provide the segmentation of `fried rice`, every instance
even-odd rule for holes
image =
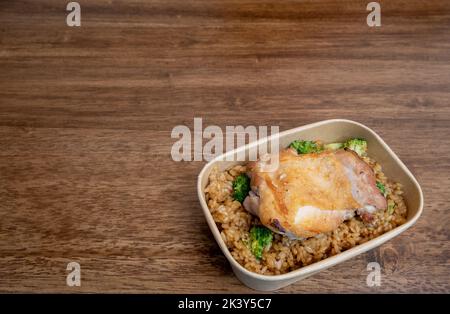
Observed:
[[[402,195],[402,188],[401,184],[390,181],[384,174],[380,165],[374,160],[368,157],[363,157],[364,161],[372,167],[378,181],[384,185],[387,193],[386,198],[390,205],[385,211],[377,211],[375,218],[370,224],[366,224],[357,215],[341,224],[336,230],[303,240],[292,240],[286,236],[274,233],[272,245],[264,251],[261,259],[257,259],[252,253],[248,245],[249,233],[252,226],[261,224],[258,217],[252,215],[244,209],[241,203],[233,198],[232,181],[239,175],[247,170],[245,165],[237,165],[224,171],[214,168],[209,176],[209,181],[205,191],[208,207],[223,239],[235,260],[247,269],[253,272],[266,275],[276,275],[286,273],[332,256],[370,240],[404,223],[407,216],[407,208]]]

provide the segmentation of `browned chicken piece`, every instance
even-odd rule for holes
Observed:
[[[280,152],[277,167],[267,167],[268,159],[260,160],[249,165],[249,173],[252,190],[244,202],[244,207],[250,212],[258,216],[263,224],[275,232],[286,235],[291,238],[306,238],[334,230],[344,221],[354,216],[356,210],[364,220],[370,220],[374,211],[380,209],[386,209],[387,204],[385,199],[376,186],[375,176],[370,166],[366,163],[354,152],[345,150],[329,151],[299,155],[293,149],[287,149]]]

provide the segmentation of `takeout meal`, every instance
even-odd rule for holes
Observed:
[[[354,138],[341,143],[331,143],[325,144],[320,141],[296,140],[276,155],[263,156],[257,161],[235,166],[222,172],[215,168],[211,172],[205,194],[209,209],[224,241],[235,259],[248,270],[265,275],[274,275],[288,272],[337,254],[380,235],[406,222],[407,211],[400,184],[388,180],[383,173],[381,166],[367,155],[367,143],[364,139]],[[274,168],[271,161],[275,156],[278,162]]]

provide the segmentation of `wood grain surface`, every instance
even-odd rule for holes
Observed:
[[[202,117],[204,125],[278,125],[283,130],[330,118],[347,118],[364,123],[380,134],[416,176],[424,191],[425,205],[423,215],[414,227],[379,248],[285,288],[279,292],[376,292],[450,292],[449,198],[450,184],[450,12],[449,1],[381,1],[382,27],[369,28],[366,23],[368,1],[270,1],[266,0],[218,1],[81,0],[81,27],[67,27],[66,22],[66,1],[0,1],[0,292],[253,292],[237,280],[206,225],[196,194],[196,178],[205,162],[174,162],[169,154],[174,140],[170,136],[173,127],[182,124],[193,128],[193,117]],[[378,261],[382,267],[382,286],[373,288],[366,286],[367,262]],[[71,260],[81,264],[81,287],[67,287],[66,266]]]

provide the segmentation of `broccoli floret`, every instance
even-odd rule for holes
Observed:
[[[323,149],[322,148],[317,142],[311,141],[307,141],[295,140],[288,146],[296,150],[298,154],[303,154],[319,152]]]
[[[324,147],[325,150],[336,150],[340,149],[344,147],[344,143],[332,143],[328,144],[325,144]]]
[[[385,186],[380,182],[377,181],[376,184],[377,187],[380,191],[383,196],[386,197],[387,193],[386,192]]]
[[[236,177],[232,184],[233,190],[233,195],[234,199],[242,203],[248,194],[250,190],[250,179],[247,175],[243,174],[240,174],[240,175]]]
[[[359,138],[354,138],[356,139],[350,139],[344,143],[344,147],[354,151],[355,152],[360,156],[364,156],[366,154],[367,150],[367,141],[363,139]]]
[[[262,254],[265,249],[269,249],[272,243],[273,237],[272,231],[267,228],[263,226],[253,226],[250,231],[250,249],[252,253],[258,260],[262,258]]]

